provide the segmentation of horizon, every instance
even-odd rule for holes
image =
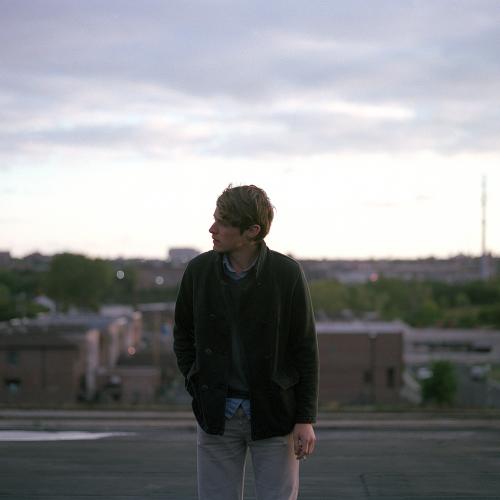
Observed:
[[[450,260],[458,258],[477,259],[483,258],[481,254],[474,254],[458,253],[445,256],[427,255],[411,257],[392,256],[388,257],[310,257],[304,257],[292,254],[286,254],[299,261],[305,261],[309,260],[316,261],[365,261],[374,260],[381,261],[385,260],[389,261],[394,260]],[[43,253],[36,250],[27,253],[23,255],[15,255],[7,249],[0,247],[0,252],[9,252],[11,258],[21,260],[35,254],[39,254],[45,257],[52,257],[59,254],[67,253],[84,256],[91,259],[112,260],[157,260],[167,262],[169,261],[169,257],[130,255],[132,256],[114,255],[97,255],[80,251],[73,251],[63,250],[52,253]],[[184,246],[179,247],[171,247],[166,250],[181,248],[185,248],[202,253],[207,250],[202,251],[195,248]],[[496,254],[489,251],[486,255],[490,258],[500,258],[500,253]]]

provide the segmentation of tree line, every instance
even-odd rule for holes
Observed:
[[[414,327],[426,327],[430,326],[463,328],[486,327],[500,328],[500,278],[484,282],[478,281],[452,284],[448,283],[428,281],[407,281],[392,279],[384,279],[383,277],[374,282],[347,285],[334,280],[314,281],[311,285],[312,300],[316,314],[320,318],[324,317],[332,319],[373,317],[384,320],[399,319]]]
[[[313,305],[318,319],[376,318],[383,320],[399,319],[415,327],[435,326],[464,328],[483,327],[500,328],[500,279],[496,278],[485,282],[479,281],[456,284],[427,281],[407,281],[382,278],[376,281],[359,284],[344,284],[334,280],[313,281],[310,285]],[[82,310],[97,311],[101,305],[110,303],[135,304],[145,302],[175,300],[176,288],[167,289],[158,287],[145,290],[137,288],[137,271],[132,264],[122,269],[123,274],[118,275],[115,267],[108,261],[70,253],[63,253],[53,256],[49,271],[17,270],[0,269],[0,321],[23,316],[33,316],[44,309],[33,301],[40,294],[46,295],[56,302],[59,311],[66,311],[72,307]]]
[[[137,272],[133,265],[124,266],[119,274],[111,262],[101,259],[92,259],[82,255],[70,253],[61,253],[53,257],[48,271],[0,269],[0,321],[23,317],[32,317],[46,309],[33,301],[39,295],[46,295],[56,303],[58,311],[65,312],[72,308],[84,311],[98,311],[102,305],[115,303],[135,305],[142,302],[173,300],[176,294],[176,289],[165,289],[137,290]]]

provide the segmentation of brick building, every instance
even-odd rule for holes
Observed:
[[[74,403],[80,400],[94,400],[110,385],[110,380],[114,375],[113,370],[122,354],[137,348],[142,336],[141,313],[132,312],[121,316],[106,316],[89,314],[52,315],[32,320],[26,320],[4,323],[0,323],[0,403],[17,404],[51,404]]]
[[[2,377],[0,388],[0,402],[10,404],[61,404],[74,402],[78,396],[84,374],[80,361],[81,351],[77,345],[66,340],[58,335],[31,332],[20,334],[0,335],[0,373]]]
[[[403,337],[406,327],[403,323],[365,322],[355,321],[353,322],[317,322],[317,327],[320,358],[320,385],[319,398],[321,404],[337,403],[344,404],[366,404],[395,403],[400,401],[400,391],[402,387],[403,359]]]

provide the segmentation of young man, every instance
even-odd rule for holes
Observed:
[[[246,452],[250,450],[255,476],[257,500],[273,499],[286,500],[296,499],[298,494],[299,461],[312,453],[315,445],[314,424],[317,410],[318,357],[315,327],[308,287],[301,268],[295,260],[269,249],[264,241],[273,220],[274,208],[265,192],[254,185],[234,187],[230,186],[218,197],[211,232],[214,250],[199,255],[189,263],[183,277],[176,304],[174,332],[174,348],[179,368],[185,377],[187,390],[193,398],[192,405],[198,424],[198,492],[200,500],[242,500]]]

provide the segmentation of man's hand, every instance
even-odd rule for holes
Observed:
[[[314,431],[312,425],[307,423],[296,423],[293,430],[294,451],[297,459],[300,460],[305,458],[309,455],[313,453],[316,439]]]

